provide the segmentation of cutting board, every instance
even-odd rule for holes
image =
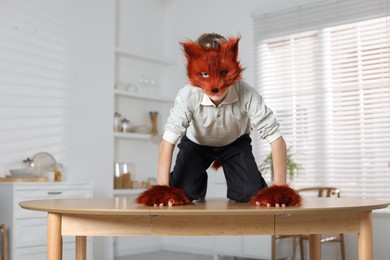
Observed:
[[[1,177],[0,180],[0,182],[46,182],[48,181],[48,177],[24,177],[20,178],[6,177]]]

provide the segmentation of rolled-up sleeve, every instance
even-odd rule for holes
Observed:
[[[173,144],[174,144],[185,134],[188,127],[191,121],[192,117],[192,113],[189,108],[190,96],[191,93],[188,91],[188,87],[184,87],[186,88],[181,89],[175,99],[173,108],[170,110],[170,114],[165,125],[164,130],[163,139]]]
[[[261,95],[254,91],[251,92],[247,94],[251,95],[250,96],[246,105],[247,107],[248,115],[250,118],[252,126],[259,134],[261,138],[267,140],[270,144],[282,135],[279,129],[279,124],[272,110],[267,107]]]

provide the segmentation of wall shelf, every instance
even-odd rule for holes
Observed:
[[[114,92],[116,96],[121,96],[125,97],[141,99],[146,100],[161,102],[165,102],[170,103],[168,102],[173,102],[173,99],[171,98],[161,96],[153,95],[147,95],[129,91],[125,90],[115,89]]]
[[[159,58],[143,55],[138,54],[127,51],[124,50],[119,48],[115,48],[115,54],[120,57],[124,57],[128,58],[135,59],[143,61],[150,62],[166,66],[167,65],[176,65],[176,61],[169,59],[163,58]]]
[[[151,134],[133,133],[128,133],[114,132],[114,137],[117,138],[128,139],[145,140],[151,140]]]
[[[113,191],[113,195],[116,196],[122,196],[120,195],[124,196],[139,195],[141,193],[145,191],[145,189],[114,189]]]

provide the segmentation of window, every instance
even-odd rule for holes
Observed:
[[[264,20],[271,21],[269,16],[255,19],[257,66],[256,83],[268,106],[273,109],[279,120],[283,134],[295,160],[303,167],[293,181],[294,186],[299,187],[321,185],[337,186],[345,197],[360,197],[384,199],[390,199],[390,34],[389,17],[382,14],[375,17],[370,13],[371,18],[347,23],[340,22],[336,25],[320,26],[316,29],[309,23],[299,33],[300,25],[292,29],[290,24],[285,35],[276,29],[268,35],[260,32],[264,27]],[[261,144],[256,146],[258,162],[261,162],[270,148]],[[310,10],[319,12],[323,5],[298,10],[301,14]],[[279,27],[285,23],[289,24],[288,19],[283,22],[278,15]]]

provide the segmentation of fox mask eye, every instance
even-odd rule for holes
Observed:
[[[209,77],[208,73],[204,72],[200,72],[199,74],[204,78],[208,78]]]
[[[201,72],[198,74],[204,78],[209,78],[209,74],[205,72]],[[222,70],[220,73],[221,76],[224,77],[228,74],[228,70]]]

